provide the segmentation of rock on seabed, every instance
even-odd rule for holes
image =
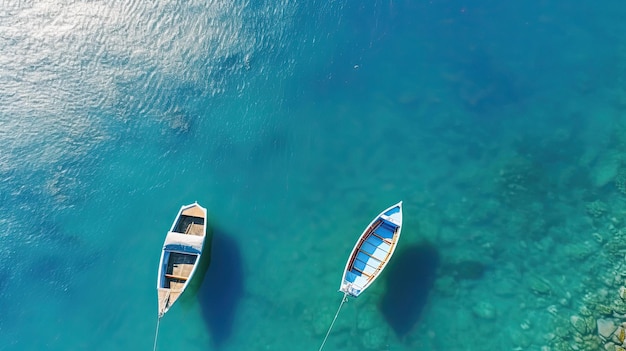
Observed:
[[[574,315],[570,317],[570,322],[576,331],[582,335],[586,335],[588,330],[587,331],[587,326],[584,319],[579,316],[575,315]]]
[[[494,319],[496,316],[496,311],[494,306],[491,303],[484,301],[478,303],[472,308],[472,312],[477,316],[484,319]]]
[[[597,321],[597,325],[598,333],[604,340],[608,340],[615,331],[617,327],[613,321],[614,320],[608,319],[598,319]]]

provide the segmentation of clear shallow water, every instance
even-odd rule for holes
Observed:
[[[153,340],[156,310],[155,271],[164,233],[179,205],[196,200],[208,207],[215,224],[214,259],[199,293],[188,297],[161,322],[159,348],[242,350],[317,349],[341,298],[336,292],[347,254],[366,223],[382,209],[401,199],[405,202],[405,229],[395,262],[365,295],[345,305],[326,348],[383,350],[440,349],[461,343],[465,349],[539,348],[553,343],[548,335],[586,304],[585,294],[613,294],[616,287],[603,283],[603,274],[614,269],[607,223],[621,224],[623,201],[614,185],[622,159],[624,46],[621,5],[504,5],[486,1],[471,6],[450,2],[295,3],[197,2],[58,2],[5,3],[0,11],[0,178],[2,238],[0,262],[0,328],[6,350],[149,349]],[[586,205],[599,199],[609,208],[599,219],[589,214]],[[538,291],[539,282],[548,282],[549,292]],[[605,237],[600,244],[591,233]]]

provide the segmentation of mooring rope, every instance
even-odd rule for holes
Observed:
[[[159,327],[161,316],[159,316],[157,320],[155,336],[154,341],[153,351],[156,351],[157,345],[157,341],[158,337]]]
[[[337,318],[344,303],[348,300],[347,293],[344,293],[344,296],[334,317],[330,326],[322,343],[318,351],[322,351],[323,348],[332,329]]]

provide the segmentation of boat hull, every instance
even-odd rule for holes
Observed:
[[[402,201],[383,211],[370,222],[357,241],[350,255],[345,267],[339,291],[350,296],[357,297],[371,285],[377,278],[386,266],[394,252],[401,233],[402,225]]]
[[[193,278],[199,275],[197,271],[202,271],[202,263],[207,261],[203,258],[208,235],[207,210],[195,202],[194,204],[182,206],[168,232],[162,249],[157,280],[158,304],[158,317],[162,317],[191,285]]]

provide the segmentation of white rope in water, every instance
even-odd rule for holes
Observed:
[[[330,326],[322,343],[318,351],[322,351],[323,347],[324,347],[328,337],[333,327],[335,322],[344,303],[348,300],[347,293],[344,293],[344,296],[342,300]]]
[[[155,336],[154,341],[153,351],[156,351],[157,347],[157,341],[158,337],[159,327],[161,316],[159,316],[157,320]]]

